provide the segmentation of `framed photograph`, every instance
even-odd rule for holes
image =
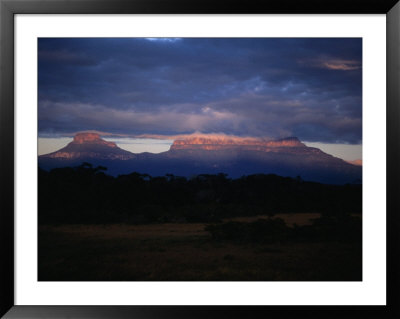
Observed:
[[[224,5],[175,1],[31,1],[1,1],[1,207],[1,314],[8,318],[71,317],[126,318],[179,317],[264,317],[307,316],[393,318],[400,314],[397,303],[398,261],[395,245],[398,241],[398,185],[399,83],[400,5],[395,1],[348,2],[345,7],[330,1],[318,4],[309,1],[277,3]]]

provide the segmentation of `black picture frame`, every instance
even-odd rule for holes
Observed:
[[[1,67],[0,76],[0,256],[0,314],[6,318],[203,318],[260,318],[311,318],[400,318],[399,269],[398,253],[400,224],[398,215],[399,211],[398,186],[399,175],[400,99],[400,2],[396,0],[291,0],[258,2],[249,0],[236,3],[218,1],[152,0],[41,0],[0,0],[0,50]],[[33,13],[92,14],[149,13],[158,14],[214,14],[223,13],[268,14],[291,13],[336,14],[386,14],[387,28],[387,120],[387,166],[386,170],[387,184],[387,306],[381,306],[149,306],[14,306],[14,130],[14,14],[35,14]]]

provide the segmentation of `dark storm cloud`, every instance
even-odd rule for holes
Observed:
[[[131,134],[177,134],[194,132],[213,133],[219,132],[243,136],[260,136],[279,137],[293,135],[307,141],[360,143],[361,139],[362,90],[361,85],[361,39],[172,39],[44,39],[39,39],[39,133],[58,133],[85,130],[99,130],[107,132]]]

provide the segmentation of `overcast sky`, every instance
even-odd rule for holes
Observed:
[[[60,39],[42,38],[38,41],[39,99],[39,136],[63,136],[80,131],[94,130],[108,133],[135,136],[144,134],[169,135],[190,134],[194,132],[277,138],[295,136],[303,141],[325,143],[362,144],[362,40],[357,38],[293,39],[266,38],[250,39],[231,38],[225,39],[178,39],[96,38],[64,38]]]

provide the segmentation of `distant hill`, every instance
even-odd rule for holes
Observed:
[[[107,173],[111,175],[127,174],[135,171],[153,176],[162,176],[169,174],[188,177],[201,174],[213,174],[224,173],[233,178],[260,173],[294,177],[298,176],[305,180],[334,184],[355,183],[361,183],[362,168],[325,153],[319,149],[305,146],[298,138],[292,137],[270,141],[255,138],[215,137],[193,137],[175,140],[169,151],[157,154],[149,153],[135,154],[121,149],[114,143],[103,140],[97,133],[78,133],[72,142],[58,151],[48,154],[39,156],[39,166],[44,169],[68,166],[75,166],[85,162],[108,167]]]

